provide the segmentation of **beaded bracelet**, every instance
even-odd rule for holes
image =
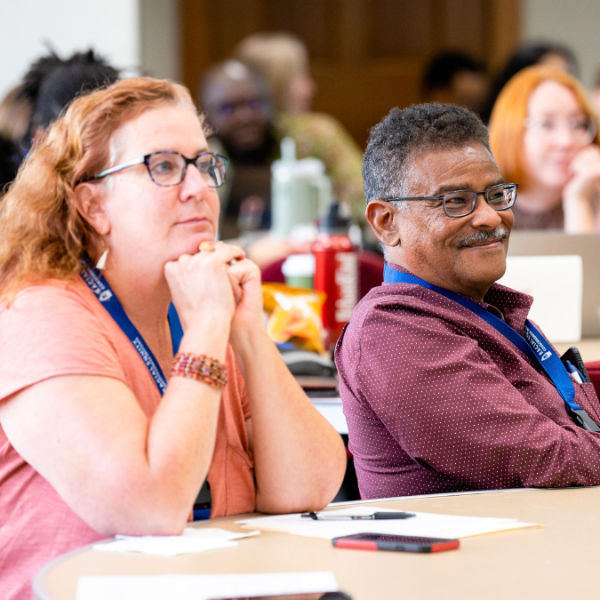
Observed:
[[[174,356],[171,372],[171,376],[181,376],[203,382],[218,389],[222,389],[227,384],[227,367],[216,359],[203,355],[198,355],[190,353],[178,353]]]

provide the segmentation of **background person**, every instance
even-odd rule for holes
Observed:
[[[292,34],[285,32],[259,32],[251,35],[243,39],[234,49],[233,57],[259,70],[266,78],[271,88],[277,113],[305,113],[311,111],[313,100],[317,90],[316,83],[310,73],[308,52],[306,47],[300,39]]]
[[[238,221],[245,202],[258,200],[259,204],[255,209],[254,229],[267,230],[270,226],[271,179],[270,164],[279,157],[279,140],[274,125],[274,111],[271,93],[268,83],[260,73],[237,61],[229,60],[212,67],[204,76],[199,89],[200,104],[214,133],[209,140],[212,146],[227,156],[230,161],[229,178],[219,192],[222,213],[220,234],[222,239],[236,238],[242,232]]]
[[[575,77],[579,77],[579,68],[576,57],[568,47],[554,42],[539,42],[520,45],[508,59],[504,67],[493,80],[485,105],[480,115],[485,124],[489,123],[492,110],[500,93],[507,83],[518,73],[528,67],[539,65],[551,67],[567,72]]]
[[[310,156],[320,159],[325,165],[326,173],[332,180],[333,190],[339,201],[345,204],[357,222],[364,224],[364,199],[362,187],[361,169],[362,151],[341,123],[328,114],[311,111],[312,102],[317,90],[309,68],[308,52],[303,42],[295,36],[286,32],[261,32],[249,36],[240,42],[233,52],[234,57],[262,73],[271,87],[276,112],[274,124],[278,139],[288,136],[295,140],[299,159]]]
[[[484,65],[473,57],[463,52],[443,52],[433,57],[425,69],[421,86],[423,99],[426,102],[436,102],[453,104],[467,108],[477,113],[481,112],[484,103],[488,92],[489,82]]]
[[[491,148],[501,172],[506,179],[519,184],[519,203],[514,207],[515,229],[563,229],[569,233],[584,233],[600,230],[600,223],[597,206],[600,183],[600,150],[596,117],[584,89],[574,77],[556,69],[538,66],[525,69],[511,79],[498,98],[489,124]]]
[[[60,114],[69,103],[82,92],[87,92],[114,83],[119,77],[119,72],[91,49],[85,52],[76,52],[66,59],[62,59],[54,52],[37,60],[25,75],[20,93],[32,106],[31,117],[23,144],[25,149],[29,149],[31,145]]]
[[[11,89],[2,100],[0,104],[0,135],[5,138],[16,144],[20,144],[28,129],[33,108],[29,99],[24,96],[23,88],[23,84],[19,84]]]
[[[113,534],[181,534],[204,480],[210,485],[212,517],[253,511],[288,512],[320,509],[335,496],[343,476],[345,457],[342,439],[314,408],[284,365],[264,326],[259,272],[238,247],[219,244],[214,252],[196,252],[201,244],[215,239],[220,205],[214,189],[224,177],[224,161],[209,152],[201,123],[187,89],[170,82],[143,78],[120,81],[109,88],[78,98],[33,149],[0,209],[0,331],[0,514],[0,539],[11,541],[0,546],[4,598],[23,600],[30,597],[29,578],[48,560],[72,549]],[[104,275],[81,264],[87,257],[105,264]],[[179,345],[177,324],[168,307],[174,302],[184,331]]]

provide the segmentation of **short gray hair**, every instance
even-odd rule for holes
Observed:
[[[395,108],[378,124],[371,129],[369,142],[364,155],[362,170],[366,200],[405,195],[403,183],[410,165],[411,158],[427,150],[431,151],[464,146],[473,142],[479,142],[489,151],[489,138],[487,128],[476,114],[464,108],[447,104],[430,103],[411,106],[402,110]]]

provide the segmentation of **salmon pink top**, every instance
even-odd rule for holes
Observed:
[[[21,290],[9,308],[0,308],[0,403],[8,401],[17,392],[49,378],[66,375],[92,375],[110,377],[124,382],[132,391],[147,417],[151,418],[162,399],[157,387],[143,361],[129,340],[83,281],[78,279],[69,281],[53,280]],[[100,540],[103,536],[88,526],[41,475],[20,456],[0,426],[0,597],[6,600],[25,600],[31,597],[31,579],[37,570],[54,557],[84,545]],[[230,347],[226,359],[230,379],[222,394],[213,459],[208,476],[212,499],[211,517],[253,512],[255,508],[254,472],[245,423],[250,414],[246,388]]]

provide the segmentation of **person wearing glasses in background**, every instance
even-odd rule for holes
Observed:
[[[76,99],[32,151],[2,205],[0,217],[0,499],[0,558],[3,599],[29,599],[29,580],[44,563],[61,553],[111,535],[176,535],[182,532],[202,488],[202,501],[196,516],[214,517],[251,512],[294,512],[321,509],[337,494],[345,470],[345,451],[340,436],[318,413],[292,377],[265,331],[259,271],[238,248],[214,241],[220,207],[215,188],[224,182],[227,160],[208,151],[203,126],[186,88],[169,82],[138,77]]]
[[[576,384],[579,374],[570,374],[535,325],[526,320],[533,298],[495,283],[505,272],[509,236],[513,226],[517,184],[504,180],[490,151],[487,129],[475,114],[458,106],[434,103],[394,110],[372,130],[363,163],[367,219],[383,246],[386,262],[383,285],[372,290],[358,304],[337,345],[335,358],[340,378],[340,392],[349,429],[349,448],[353,454],[362,498],[374,498],[470,490],[600,484],[600,433],[600,407],[592,383]]]
[[[504,177],[519,184],[519,202],[514,211],[516,229],[557,229],[576,234],[600,231],[600,214],[598,210],[600,195],[600,142],[595,114],[584,89],[574,77],[560,70],[543,66],[535,66],[523,70],[513,77],[502,90],[493,109],[489,125],[491,150]]]

